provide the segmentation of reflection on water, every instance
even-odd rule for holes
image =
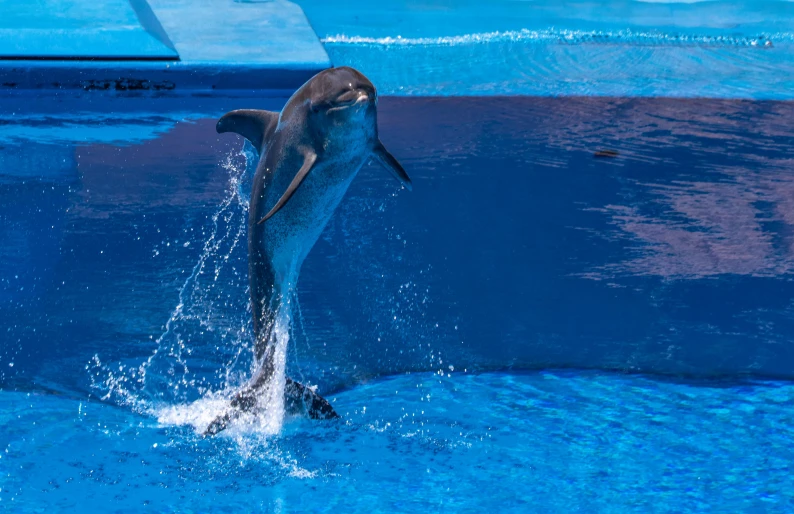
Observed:
[[[365,166],[304,266],[299,285],[300,311],[288,360],[291,372],[326,391],[404,370],[582,367],[698,375],[746,373],[794,377],[792,253],[792,118],[794,103],[703,100],[576,98],[383,98],[380,107],[381,137],[416,181],[414,192],[401,191],[377,165]],[[73,170],[42,175],[0,172],[0,210],[4,260],[0,264],[0,322],[4,336],[0,357],[0,376],[5,384],[42,383],[85,392],[89,382],[84,367],[95,353],[105,363],[137,364],[150,355],[212,230],[212,217],[229,191],[229,176],[222,165],[230,159],[240,164],[241,140],[214,132],[215,108],[196,104],[189,119],[129,143],[74,140]],[[206,327],[183,334],[209,380],[235,350],[220,327],[246,319],[245,245],[239,245],[220,257],[229,263]],[[18,155],[28,147],[46,158],[48,141],[39,138],[36,145],[3,139],[2,155]],[[257,107],[256,103],[235,98],[222,107]],[[596,159],[595,151],[617,150],[616,158]]]

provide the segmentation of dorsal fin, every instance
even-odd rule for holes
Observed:
[[[234,132],[248,139],[261,155],[267,142],[270,138],[275,130],[278,123],[279,113],[265,110],[241,109],[228,112],[217,121],[216,130],[219,133]]]

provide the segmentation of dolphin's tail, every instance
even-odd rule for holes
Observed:
[[[285,408],[288,413],[293,415],[302,414],[312,419],[318,420],[331,419],[336,419],[340,417],[335,411],[329,402],[310,388],[302,384],[287,377],[285,389]]]
[[[294,415],[302,414],[312,419],[335,419],[339,417],[329,402],[314,391],[302,384],[287,377],[285,388],[285,408],[288,413]],[[227,428],[229,424],[241,414],[250,411],[256,406],[259,390],[255,388],[249,388],[240,392],[232,399],[229,410],[212,421],[205,431],[204,435],[215,435]]]

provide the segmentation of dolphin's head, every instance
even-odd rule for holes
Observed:
[[[407,188],[411,190],[411,180],[400,164],[386,149],[378,137],[376,108],[377,94],[375,87],[361,72],[349,67],[340,67],[322,71],[313,77],[289,99],[279,118],[279,126],[290,126],[293,120],[305,135],[299,136],[303,147],[300,151],[303,156],[303,163],[285,192],[272,208],[257,224],[263,223],[280,210],[297,190],[320,156],[334,160],[340,165],[324,167],[327,174],[332,168],[338,178],[349,180],[357,173],[366,158],[373,156]],[[316,144],[307,144],[311,139]]]
[[[307,86],[307,94],[312,117],[322,126],[331,127],[347,126],[352,123],[370,133],[373,137],[377,136],[376,125],[376,116],[377,94],[375,87],[361,72],[349,67],[339,67],[326,70],[315,76]]]

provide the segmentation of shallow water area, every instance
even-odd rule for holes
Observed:
[[[44,504],[60,509],[99,509],[104,512],[156,511],[209,512],[234,510],[273,512],[420,512],[435,511],[570,512],[574,511],[671,512],[713,510],[784,512],[794,508],[794,489],[791,482],[794,384],[783,382],[740,383],[660,381],[641,376],[568,371],[475,374],[449,370],[445,372],[404,374],[374,381],[330,397],[343,420],[319,423],[291,418],[278,438],[240,431],[211,438],[109,405],[42,393],[0,392],[2,489],[0,505],[15,512],[38,512]]]

